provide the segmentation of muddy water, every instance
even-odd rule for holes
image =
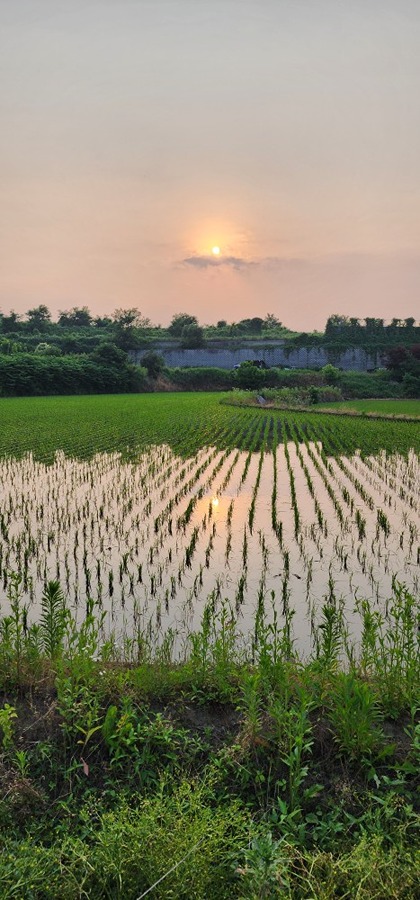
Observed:
[[[297,649],[308,654],[325,603],[341,608],[352,637],[357,640],[360,624],[355,609],[355,598],[367,598],[383,608],[396,579],[418,595],[420,580],[419,458],[388,457],[325,459],[320,443],[280,445],[274,453],[250,453],[203,448],[193,459],[182,461],[166,446],[153,447],[128,464],[117,454],[99,454],[89,462],[75,460],[58,453],[54,464],[48,467],[28,456],[22,460],[5,459],[0,462],[0,599],[2,615],[8,612],[9,572],[18,570],[22,575],[22,599],[33,622],[37,617],[45,580],[59,578],[76,618],[83,619],[88,595],[104,614],[104,635],[112,629],[120,640],[142,628],[159,638],[171,627],[181,636],[198,627],[207,601],[219,610],[225,603],[245,636],[253,630],[257,608],[264,604],[268,621],[276,609],[280,624],[291,613]]]

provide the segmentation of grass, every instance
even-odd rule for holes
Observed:
[[[200,629],[186,637],[184,658],[178,662],[149,645],[147,635],[139,635],[122,648],[115,639],[100,643],[100,621],[89,604],[84,622],[77,625],[56,582],[46,585],[40,621],[27,628],[19,591],[19,578],[12,579],[14,617],[0,619],[0,896],[5,898],[114,898],[137,900],[148,892],[159,898],[245,898],[284,897],[300,900],[310,897],[415,898],[419,851],[417,802],[419,781],[420,723],[416,701],[419,695],[418,603],[402,586],[397,587],[383,616],[365,601],[363,639],[359,648],[350,645],[340,617],[331,606],[325,608],[314,655],[303,665],[295,652],[291,628],[268,623],[259,609],[252,641],[244,646],[223,606],[218,613],[207,606]]]
[[[393,415],[420,416],[420,399],[363,399],[359,400],[340,401],[336,403],[321,404],[321,406],[348,409],[353,409],[362,412],[382,413],[386,415]]]

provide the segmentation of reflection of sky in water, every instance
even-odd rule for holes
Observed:
[[[29,457],[19,461],[10,459],[0,462],[1,554],[2,611],[7,610],[7,571],[19,570],[23,575],[24,600],[30,607],[30,619],[34,619],[45,579],[58,578],[77,616],[82,617],[88,593],[106,613],[107,628],[131,634],[135,626],[149,627],[154,633],[172,627],[184,633],[198,626],[208,597],[217,609],[226,601],[237,618],[239,630],[245,634],[252,630],[257,607],[264,598],[268,621],[276,608],[281,625],[286,611],[293,612],[293,630],[299,650],[308,651],[311,640],[311,624],[318,621],[325,602],[342,606],[350,632],[357,639],[359,627],[354,598],[368,598],[382,606],[390,595],[394,578],[418,593],[420,529],[418,502],[419,462],[413,453],[407,461],[397,456],[360,459],[329,460],[327,469],[316,445],[299,445],[300,459],[294,444],[288,445],[300,525],[296,535],[289,473],[283,444],[272,454],[252,454],[204,449],[186,463],[173,455],[167,446],[156,447],[141,455],[136,463],[123,462],[118,454],[100,454],[88,463],[72,460],[59,453],[53,466],[47,467]],[[389,535],[378,523],[378,510],[389,522]],[[365,534],[362,538],[356,519],[357,509],[364,520]],[[334,498],[343,512],[341,525],[334,507]],[[273,517],[281,526],[281,537],[273,529]],[[273,498],[274,466],[276,470],[277,495]]]

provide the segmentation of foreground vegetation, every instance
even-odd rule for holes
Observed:
[[[207,898],[309,897],[416,898],[419,855],[417,803],[420,761],[418,603],[403,587],[397,586],[384,615],[363,601],[363,633],[359,647],[352,646],[336,605],[325,604],[314,654],[303,662],[295,652],[292,620],[268,622],[260,609],[249,642],[239,638],[232,612],[222,601],[218,609],[206,606],[200,630],[185,636],[184,659],[172,662],[170,638],[153,648],[141,630],[121,647],[116,635],[101,640],[101,611],[88,600],[84,620],[78,624],[71,615],[57,581],[46,584],[39,621],[28,627],[17,575],[8,586],[11,615],[0,620],[0,893],[3,898],[141,898],[153,887],[152,897]]]

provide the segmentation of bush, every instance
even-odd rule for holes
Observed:
[[[402,387],[404,396],[409,398],[413,398],[415,399],[420,398],[420,377],[416,377],[416,376],[409,373],[405,373],[402,380]]]
[[[50,344],[46,342],[40,342],[35,348],[34,352],[41,355],[48,356],[61,356],[61,351],[59,347]]]
[[[335,385],[339,382],[340,378],[340,370],[332,365],[328,364],[323,367],[321,371],[326,383],[329,385]]]
[[[156,379],[162,373],[165,365],[163,357],[155,351],[149,350],[144,355],[141,360],[141,364],[147,371],[149,378]]]
[[[396,397],[401,396],[401,386],[393,380],[392,376],[386,370],[373,373],[350,371],[341,373],[340,386],[344,399],[358,399],[383,398]]]
[[[264,385],[266,380],[265,371],[258,368],[259,367],[254,366],[252,362],[243,362],[236,371],[236,382],[238,387],[243,389],[254,390]]]
[[[132,392],[147,390],[147,370],[124,361],[117,362],[115,356],[111,363],[106,351],[102,351],[106,353],[107,361],[101,361],[97,354],[91,356],[85,355],[71,355],[58,357],[40,354],[28,354],[24,353],[7,356],[0,356],[0,395],[5,396],[29,396]],[[120,350],[115,347],[115,354],[121,354]]]
[[[183,327],[180,346],[185,349],[196,349],[205,346],[205,342],[203,329],[199,325],[189,324]]]

